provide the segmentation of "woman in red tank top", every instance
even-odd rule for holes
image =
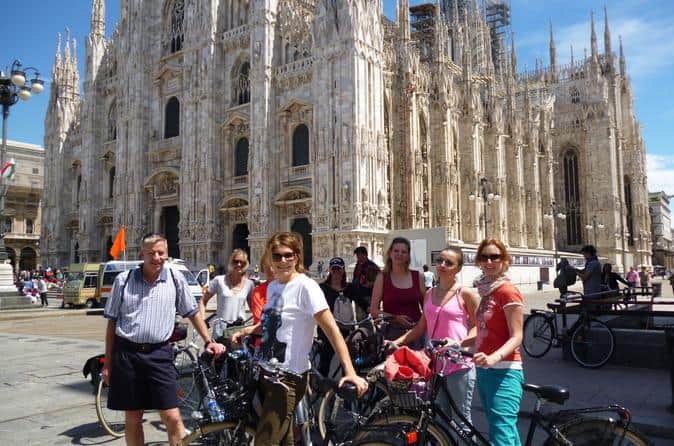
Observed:
[[[385,339],[396,339],[408,330],[416,325],[421,316],[425,288],[420,272],[409,269],[411,246],[409,240],[401,237],[396,237],[392,241],[386,255],[384,271],[378,275],[374,283],[370,311],[371,317],[376,318],[379,314],[381,304],[383,311],[395,316],[385,334]]]

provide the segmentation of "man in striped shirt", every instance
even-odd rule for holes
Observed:
[[[106,335],[105,362],[103,369],[103,378],[110,386],[108,405],[110,409],[125,411],[125,439],[127,445],[144,445],[144,437],[142,423],[144,410],[159,410],[162,420],[166,426],[170,445],[178,444],[186,432],[178,409],[176,373],[173,363],[173,350],[168,340],[173,330],[176,313],[189,318],[205,342],[205,349],[216,356],[223,354],[226,347],[212,341],[198,307],[182,275],[171,270],[165,263],[168,249],[166,239],[158,234],[147,234],[142,241],[141,257],[144,262],[135,269],[119,274],[115,280],[111,294],[106,304],[104,315],[108,320]]]

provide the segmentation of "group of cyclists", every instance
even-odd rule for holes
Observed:
[[[444,384],[469,422],[473,392],[476,385],[487,416],[492,444],[520,445],[516,423],[522,394],[523,372],[519,347],[522,339],[523,313],[523,296],[505,275],[511,260],[504,243],[496,239],[486,239],[477,247],[476,262],[482,273],[472,287],[463,286],[456,277],[465,263],[461,248],[448,246],[436,256],[437,280],[435,286],[427,287],[422,272],[410,269],[410,241],[401,237],[394,238],[386,251],[383,271],[368,259],[366,247],[358,247],[354,253],[358,258],[352,280],[347,280],[344,258],[336,257],[330,260],[328,276],[320,285],[308,275],[304,267],[301,235],[287,232],[274,233],[267,242],[261,265],[268,280],[257,287],[245,276],[249,258],[243,250],[235,250],[229,258],[226,275],[213,278],[200,304],[201,312],[214,295],[218,300],[217,315],[229,321],[243,316],[246,305],[250,308],[255,322],[232,335],[231,342],[235,346],[247,335],[258,335],[256,353],[261,360],[273,361],[292,373],[275,382],[261,382],[262,410],[255,438],[255,444],[293,444],[292,420],[295,409],[306,389],[308,373],[312,366],[309,359],[314,337],[308,335],[318,328],[319,338],[323,339],[320,364],[312,364],[322,373],[327,372],[334,355],[339,359],[343,373],[340,383],[351,382],[362,395],[367,389],[368,383],[356,373],[344,337],[332,312],[339,313],[336,303],[345,298],[353,301],[354,311],[377,318],[381,312],[391,316],[383,336],[391,350],[400,347],[422,352],[427,341],[440,339],[451,345],[473,350],[474,359],[446,366]]]

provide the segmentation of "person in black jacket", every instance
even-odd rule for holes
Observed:
[[[629,287],[631,286],[629,282],[620,276],[618,273],[612,272],[612,266],[609,262],[603,265],[602,272],[602,285],[604,285],[607,290],[614,290],[616,291],[620,289],[618,282],[620,282]]]
[[[576,281],[577,275],[575,269],[571,266],[566,258],[562,258],[556,266],[556,270],[558,274],[553,283],[554,287],[560,289],[560,297],[567,293],[568,289],[568,286],[573,285]]]

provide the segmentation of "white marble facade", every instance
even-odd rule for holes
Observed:
[[[337,254],[351,260],[354,247],[365,244],[376,260],[382,257],[388,235],[398,229],[443,227],[447,240],[472,245],[489,233],[516,248],[550,253],[555,247],[572,252],[595,240],[601,253],[619,266],[651,262],[644,148],[621,44],[618,56],[611,49],[608,18],[604,25],[604,48],[600,53],[592,20],[590,54],[564,64],[557,63],[554,36],[550,32],[550,61],[530,69],[518,67],[514,41],[502,42],[505,56],[495,60],[482,8],[476,1],[449,0],[410,8],[407,0],[398,0],[396,21],[383,17],[381,0],[121,0],[120,20],[109,39],[105,37],[104,0],[93,0],[91,30],[87,38],[84,91],[80,93],[73,39],[59,37],[45,137],[46,173],[41,247],[44,265],[60,266],[78,260],[101,261],[120,225],[126,225],[129,256],[135,256],[143,232],[166,231],[192,267],[224,262],[234,245],[249,244],[253,263],[258,263],[266,236],[277,230],[299,230],[311,240],[313,264]],[[478,192],[481,177],[501,199],[488,204],[468,198]],[[565,221],[545,219],[554,201],[568,217]],[[586,229],[593,219],[604,227],[599,232]]]

